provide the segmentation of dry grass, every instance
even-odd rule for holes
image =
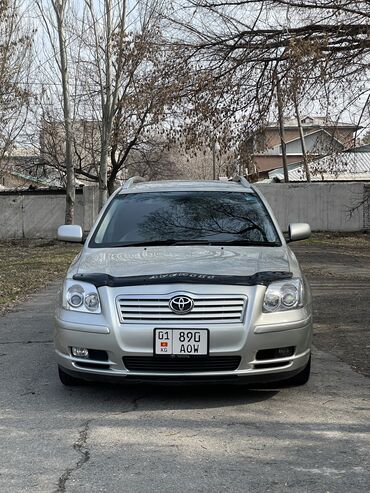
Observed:
[[[365,250],[370,252],[370,234],[366,233],[327,233],[321,232],[319,233],[313,233],[310,239],[304,241],[301,243],[335,246],[341,248],[345,248],[350,254],[351,248],[356,251],[361,250]]]
[[[10,309],[31,294],[48,283],[62,278],[74,256],[80,251],[81,245],[66,244],[59,242],[41,240],[37,241],[17,241],[0,242],[0,314]]]

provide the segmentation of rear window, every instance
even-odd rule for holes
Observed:
[[[89,245],[91,247],[109,247],[132,246],[143,244],[172,244],[181,243],[188,244],[193,243],[226,244],[230,243],[280,245],[280,240],[270,217],[263,203],[257,195],[243,192],[197,191],[178,191],[174,192],[163,192],[133,193],[118,195],[113,199],[95,230]]]

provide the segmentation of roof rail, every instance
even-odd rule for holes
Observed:
[[[236,176],[232,177],[231,181],[240,183],[240,184],[246,188],[250,188],[250,183],[244,176],[234,175]]]
[[[127,189],[134,185],[136,183],[146,182],[147,180],[144,178],[140,176],[134,176],[125,181],[122,187],[123,189]]]

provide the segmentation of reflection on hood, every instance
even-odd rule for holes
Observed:
[[[272,247],[206,246],[201,245],[197,246],[193,246],[140,247],[129,247],[113,249],[92,249],[83,253],[78,268],[73,273],[103,273],[117,277],[143,275],[164,274],[174,272],[192,272],[200,274],[217,275],[236,275],[240,276],[251,275],[263,271],[289,271],[289,262],[287,252],[284,247]]]

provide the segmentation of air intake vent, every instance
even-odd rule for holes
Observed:
[[[195,358],[188,358],[138,357],[131,356],[127,357],[123,357],[123,362],[126,368],[131,371],[144,372],[205,372],[228,371],[233,371],[238,368],[241,360],[241,356],[212,356],[203,358],[199,357]]]

